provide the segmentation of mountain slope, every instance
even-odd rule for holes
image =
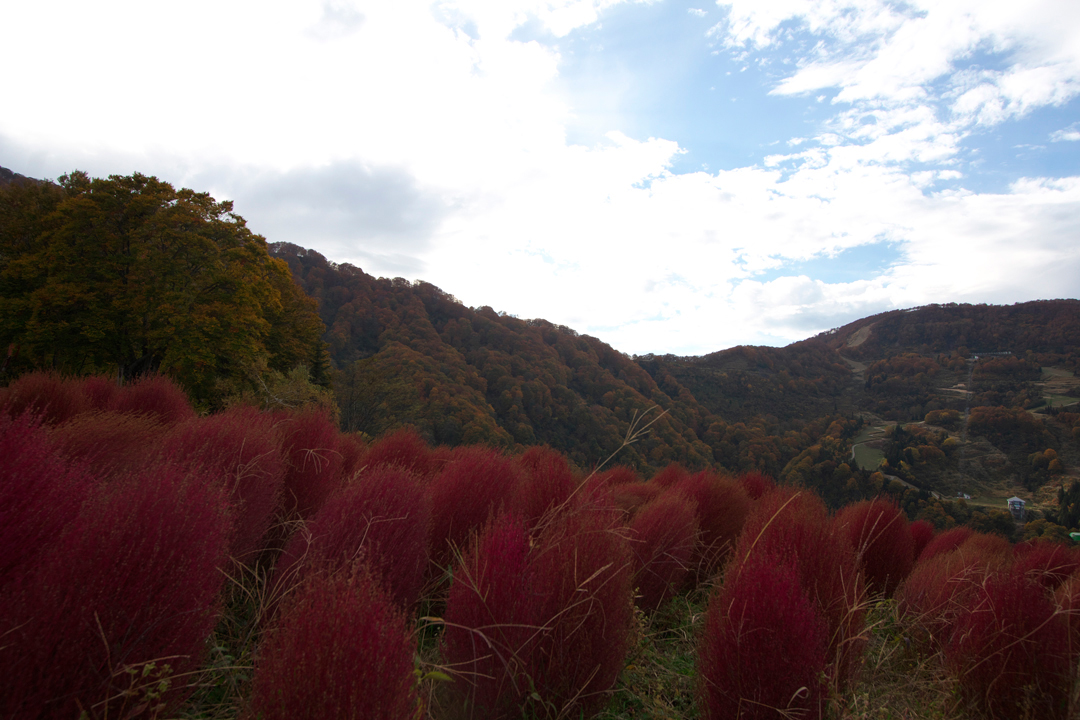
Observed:
[[[318,300],[333,363],[338,369],[334,380],[345,429],[374,435],[408,423],[435,442],[450,444],[483,442],[508,447],[547,443],[587,468],[617,450],[633,422],[654,406],[667,412],[642,440],[623,450],[617,460],[649,473],[673,461],[695,470],[719,463],[733,469],[754,468],[777,474],[790,459],[812,443],[830,423],[817,418],[780,425],[764,419],[732,424],[700,403],[673,373],[649,368],[598,340],[542,320],[519,320],[485,307],[469,308],[428,283],[372,277],[349,264],[333,264],[320,254],[289,244],[273,244],[272,253],[288,262],[299,285]]]

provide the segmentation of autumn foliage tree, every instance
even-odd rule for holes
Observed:
[[[242,378],[262,359],[270,369],[284,372],[302,364],[320,371],[325,357],[315,305],[293,282],[286,264],[269,256],[265,240],[249,230],[242,218],[232,212],[232,203],[139,174],[93,179],[79,171],[61,177],[59,185],[22,183],[0,188],[0,324],[0,345],[10,348],[8,373],[30,368],[50,368],[73,374],[106,372],[130,378],[155,370],[175,378],[199,404],[210,401],[219,378]]]

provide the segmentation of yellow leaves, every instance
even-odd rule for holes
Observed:
[[[32,252],[22,258],[47,270],[26,296],[31,323],[25,321],[4,340],[20,342],[31,357],[46,358],[68,372],[116,366],[124,372],[158,369],[171,373],[191,394],[197,404],[211,403],[217,379],[234,374],[260,354],[268,355],[271,366],[281,372],[319,359],[322,326],[311,302],[296,288],[285,264],[270,257],[264,240],[247,229],[242,219],[231,214],[231,202],[218,203],[208,194],[175,188],[154,178],[137,174],[92,180],[78,172],[61,179],[66,194],[41,226]]]

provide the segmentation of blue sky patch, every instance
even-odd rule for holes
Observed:
[[[764,283],[783,277],[792,277],[805,276],[828,284],[841,283],[848,283],[881,275],[904,258],[901,242],[882,241],[856,246],[842,251],[831,257],[823,253],[805,261],[786,261],[779,267],[754,275],[751,279]]]

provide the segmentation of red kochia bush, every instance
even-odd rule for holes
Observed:
[[[286,519],[307,518],[317,512],[331,492],[341,484],[340,471],[343,457],[338,451],[338,431],[330,416],[320,408],[308,408],[296,412],[276,413],[281,452],[285,465],[282,505],[283,515]]]
[[[1059,611],[1063,616],[1069,628],[1069,645],[1068,649],[1070,657],[1075,660],[1080,653],[1080,572],[1074,574],[1056,589],[1054,593],[1054,599]]]
[[[744,565],[738,575],[728,577],[722,587],[711,598],[698,648],[698,695],[700,714],[708,720],[774,718],[785,717],[822,718],[826,690],[823,681],[827,664],[828,628],[803,590],[796,568],[763,555]]]
[[[910,529],[913,542],[913,558],[917,561],[925,548],[933,538],[935,533],[933,525],[929,522],[925,520],[918,520],[910,524]]]
[[[540,608],[535,595],[536,588],[530,563],[530,539],[523,520],[509,514],[501,514],[487,524],[456,569],[447,604],[442,649],[444,662],[461,674],[449,689],[452,704],[463,711],[461,716],[491,720],[519,716],[528,696],[536,670],[532,656],[541,629]]]
[[[549,447],[534,446],[529,448],[517,458],[518,464],[524,471],[512,501],[515,510],[532,528],[548,512],[560,506],[568,499],[576,484],[574,474],[564,456]]]
[[[842,508],[834,518],[835,530],[851,545],[862,568],[870,591],[891,597],[899,583],[910,573],[913,565],[913,542],[907,519],[895,504],[881,499],[857,502]]]
[[[383,465],[371,469],[333,493],[303,531],[293,534],[276,566],[274,586],[284,591],[312,571],[330,570],[346,566],[361,557],[376,580],[382,583],[393,599],[404,609],[411,609],[419,599],[427,563],[427,539],[431,507],[418,480],[401,467]]]
[[[614,486],[629,483],[639,483],[643,480],[630,467],[623,465],[615,465],[609,469],[598,473],[594,476],[609,486]]]
[[[436,473],[441,467],[432,451],[414,429],[407,427],[381,437],[368,447],[365,462],[370,466],[383,464],[400,466],[422,479],[427,479]]]
[[[756,500],[769,491],[776,487],[775,481],[769,476],[757,471],[752,471],[741,474],[738,478],[738,481],[746,491],[748,495],[752,500]]]
[[[928,560],[935,556],[956,549],[976,532],[967,526],[958,526],[937,535],[926,544],[920,555],[916,558],[917,562]]]
[[[658,498],[665,489],[650,482],[634,482],[611,485],[610,489],[614,503],[628,518],[633,518],[642,507]]]
[[[270,416],[253,408],[239,406],[212,416],[185,421],[172,428],[162,440],[159,454],[169,462],[192,470],[197,469],[204,475],[221,483],[228,493],[232,510],[233,528],[229,551],[232,558],[241,563],[252,562],[263,547],[263,540],[271,526],[283,487],[284,468]]]
[[[211,484],[186,476],[176,469],[162,466],[103,487],[39,561],[38,570],[7,591],[0,607],[0,632],[5,638],[0,654],[0,717],[71,718],[84,711],[92,718],[131,717],[157,681],[172,677],[171,689],[162,697],[163,715],[183,699],[190,687],[190,673],[199,667],[208,636],[214,626],[228,532],[228,516],[224,495]]]
[[[1011,544],[1000,535],[987,533],[975,532],[956,549],[963,554],[972,555],[984,559],[986,566],[995,569],[1001,569],[1012,564],[1013,560],[1013,549]]]
[[[709,471],[703,471],[683,479],[673,488],[693,501],[700,535],[693,568],[695,582],[700,583],[717,573],[732,550],[746,520],[750,505],[750,500],[742,486],[730,479]]]
[[[115,395],[120,391],[115,379],[101,375],[92,375],[79,378],[71,381],[79,391],[85,396],[89,411],[106,411]]]
[[[600,706],[623,666],[632,618],[630,591],[631,562],[627,542],[618,529],[618,512],[587,495],[548,521],[530,541],[522,520],[504,514],[487,525],[455,572],[446,611],[447,630],[443,656],[448,665],[483,675],[461,677],[459,694],[467,692],[465,716],[485,718],[521,715],[523,705],[537,699],[546,710],[561,716],[589,715]]]
[[[464,551],[468,543],[469,535],[482,527],[492,513],[503,507],[508,507],[522,480],[523,473],[517,463],[492,449],[476,446],[455,448],[446,464],[438,475],[431,479],[428,488],[432,511],[430,542],[430,555],[439,567],[448,566],[455,548]]]
[[[678,463],[670,463],[648,480],[652,484],[664,488],[672,487],[689,476],[689,472]]]
[[[540,616],[544,621],[545,630],[536,649],[536,689],[545,702],[555,706],[559,715],[591,714],[600,708],[623,667],[632,619],[631,579],[632,561],[618,511],[608,504],[603,492],[584,495],[574,507],[561,514],[543,529],[537,540],[533,565],[536,591],[542,599]]]
[[[80,466],[73,467],[64,462],[46,430],[29,413],[12,418],[0,412],[0,591],[11,582],[16,581],[35,568],[39,557],[76,518],[91,486],[92,480]]]
[[[1080,568],[1080,556],[1075,548],[1056,542],[1039,539],[1018,544],[1013,548],[1015,559],[1013,569],[1015,573],[1025,575],[1052,592]]]
[[[367,458],[367,446],[361,437],[354,433],[340,433],[338,449],[342,456],[341,477],[344,482],[350,482],[362,470],[369,465]]]
[[[655,610],[680,590],[694,560],[698,529],[694,503],[678,491],[670,491],[643,507],[634,517],[629,527],[631,547],[635,560],[633,584],[640,594],[639,606],[650,611]]]
[[[53,428],[52,437],[69,461],[85,464],[99,480],[105,481],[143,467],[148,463],[156,445],[166,432],[166,427],[153,416],[94,411],[81,414]]]
[[[1012,719],[1022,717],[1063,718],[1067,717],[1070,674],[1068,629],[1063,617],[1055,614],[1055,607],[1042,585],[1022,575],[1006,572],[991,577],[978,588],[965,612],[959,617],[956,630],[945,652],[946,665],[959,682],[962,697],[988,718]]]
[[[955,628],[955,620],[969,604],[974,593],[991,574],[1003,566],[1006,557],[979,539],[974,531],[969,538],[973,543],[965,542],[951,551],[935,554],[928,558],[920,559],[904,582],[899,586],[895,594],[898,613],[911,625],[913,638],[921,648],[928,651],[942,647],[948,642]]]
[[[8,387],[6,393],[0,397],[0,410],[4,410],[9,416],[14,417],[28,411],[35,415],[39,415],[45,425],[56,425],[90,409],[89,400],[75,381],[63,379],[58,373],[39,371],[34,371],[18,378]]]
[[[108,410],[123,414],[134,414],[149,415],[166,424],[172,424],[192,418],[195,414],[184,392],[167,377],[159,375],[146,375],[132,384],[119,388],[110,400]]]
[[[362,566],[335,573],[320,573],[309,577],[281,613],[276,624],[262,644],[256,664],[247,718],[266,720],[323,720],[327,718],[352,718],[369,720],[399,720],[416,716],[417,697],[413,669],[414,644],[401,611]]]
[[[766,493],[753,505],[724,576],[737,577],[743,565],[758,557],[769,557],[778,562],[792,565],[797,571],[804,590],[829,629],[828,655],[833,679],[841,689],[852,677],[865,642],[862,638],[865,590],[861,574],[857,571],[854,552],[847,543],[833,536],[827,512],[820,498],[811,491],[787,487],[778,487]]]

